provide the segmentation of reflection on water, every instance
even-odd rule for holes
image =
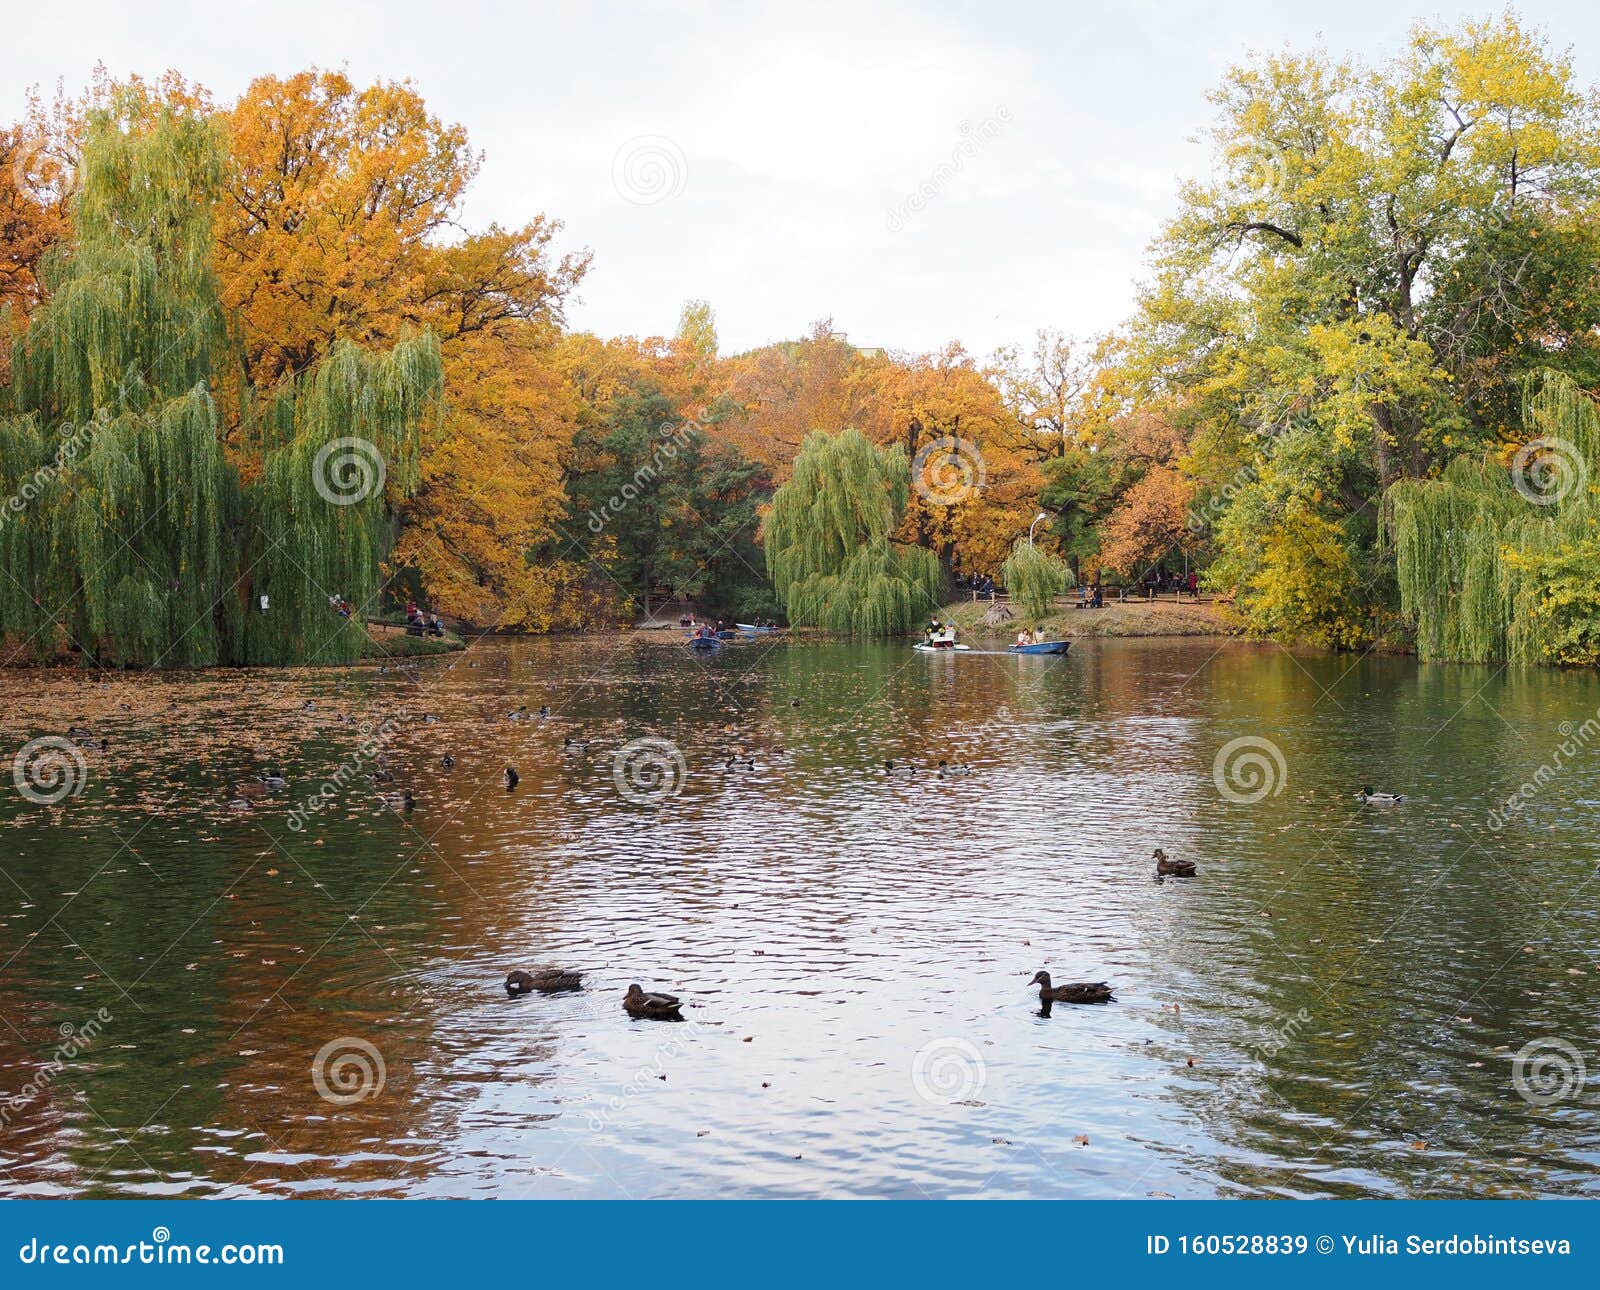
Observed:
[[[893,1196],[1532,1195],[1600,1192],[1600,1076],[1577,1088],[1569,1054],[1600,1070],[1594,822],[1600,777],[1583,751],[1497,833],[1484,822],[1600,704],[1593,676],[1297,655],[1269,646],[1197,640],[1080,643],[1066,659],[926,656],[895,646],[763,643],[700,659],[670,645],[610,641],[488,644],[410,675],[362,669],[91,680],[63,674],[0,677],[6,758],[33,738],[83,725],[111,746],[83,753],[81,792],[48,806],[0,791],[0,1190],[9,1195],[862,1195]],[[1219,750],[1240,738],[1270,739],[1286,773],[1255,803],[1226,800],[1212,777]],[[584,967],[584,993],[507,999],[501,983],[510,967]],[[1042,1011],[1030,977],[1043,967],[1058,981],[1110,980],[1116,1003]],[[613,772],[616,751],[645,736],[672,741],[684,760],[647,766],[664,798]],[[620,996],[631,981],[684,997],[684,1025],[628,1020]],[[885,758],[972,763],[971,777],[887,779]],[[1199,878],[1155,880],[1152,848],[1198,862]],[[1363,782],[1409,795],[1398,809],[1362,808],[1351,796]],[[388,719],[380,786],[364,731]],[[279,767],[290,787],[261,796],[255,778]],[[411,788],[412,813],[391,810],[377,794]],[[1556,1065],[1515,1059],[1540,1039]],[[746,747],[754,768],[721,765]]]

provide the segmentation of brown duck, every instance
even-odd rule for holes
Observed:
[[[1196,867],[1195,862],[1187,860],[1172,860],[1168,858],[1163,850],[1159,847],[1154,850],[1153,856],[1156,861],[1156,868],[1158,875],[1162,875],[1182,877],[1196,877]]]
[[[629,1015],[637,1018],[681,1020],[680,1010],[682,1002],[675,996],[659,993],[647,993],[636,983],[629,986],[622,1003]]]
[[[1057,1002],[1076,1004],[1095,1004],[1113,1001],[1112,988],[1106,983],[1068,983],[1052,987],[1049,972],[1039,971],[1030,983],[1040,985],[1040,1002],[1046,1004]]]
[[[581,989],[581,971],[555,969],[534,973],[518,970],[512,971],[506,979],[505,986],[508,996],[515,998],[532,992],[551,993],[574,991]]]

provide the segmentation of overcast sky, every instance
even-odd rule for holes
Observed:
[[[487,158],[466,210],[468,223],[517,223],[542,210],[564,221],[563,246],[594,251],[594,266],[569,314],[573,324],[609,335],[671,332],[683,300],[703,296],[715,306],[724,353],[796,335],[826,315],[857,344],[923,350],[957,339],[979,354],[1051,326],[1082,334],[1113,326],[1128,313],[1149,240],[1173,204],[1178,178],[1203,171],[1207,153],[1193,139],[1211,118],[1205,92],[1245,51],[1324,41],[1332,51],[1390,51],[1417,17],[1493,13],[1498,5],[1413,7],[1408,1],[1346,0],[1333,6],[1222,0],[1218,3],[843,3],[403,3],[369,0],[241,0],[212,4],[76,2],[9,7],[0,58],[0,106],[14,119],[29,85],[81,87],[100,60],[117,74],[175,69],[227,100],[258,74],[344,64],[357,82],[410,77],[438,115],[463,123]],[[1594,4],[1525,3],[1519,11],[1574,51],[1584,79],[1600,79]]]

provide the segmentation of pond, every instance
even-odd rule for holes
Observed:
[[[764,641],[697,656],[666,640],[489,641],[411,670],[363,668],[156,675],[0,673],[5,757],[19,759],[0,791],[0,1191],[9,1196],[1517,1196],[1600,1194],[1600,882],[1596,882],[1600,684],[1593,675],[1312,654],[1226,639],[1080,641],[1066,657],[928,656],[897,645]],[[583,992],[507,999],[506,972],[552,965],[584,969]],[[1109,981],[1114,1003],[1041,1009],[1031,977],[1042,968],[1059,981]],[[631,981],[683,998],[683,1023],[629,1020],[620,999]],[[1154,847],[1198,865],[1196,878],[1156,880]],[[1354,800],[1362,784],[1406,795],[1392,808]],[[38,744],[77,726],[110,746]],[[920,767],[909,779],[884,774],[886,758]],[[940,779],[941,758],[973,773]],[[379,795],[412,791],[410,812]]]

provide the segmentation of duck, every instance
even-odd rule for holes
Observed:
[[[517,771],[512,766],[507,766],[504,771],[504,781],[507,789],[514,789],[519,782],[520,777]]]
[[[527,710],[526,705],[522,705],[506,714],[506,719],[510,721],[522,721],[527,719]]]
[[[744,754],[742,755],[730,755],[723,764],[723,768],[730,771],[740,769],[754,769],[757,764],[753,755]]]
[[[545,704],[540,707],[537,714],[540,719],[548,719],[551,715],[551,709],[549,705]]]
[[[422,719],[425,724],[433,724],[439,722],[439,717],[435,714],[429,713],[424,715]]]
[[[630,1016],[637,1018],[668,1020],[681,1020],[681,1001],[675,996],[659,993],[645,993],[638,984],[634,983],[629,986],[623,1000],[623,1006]]]
[[[551,969],[533,973],[522,970],[514,970],[506,977],[505,988],[508,996],[514,998],[533,992],[548,993],[570,992],[581,989],[582,972],[575,970],[563,970]]]
[[[85,737],[75,740],[78,747],[86,751],[107,751],[109,747],[109,738],[102,738],[98,739]]]
[[[971,775],[973,771],[971,765],[964,763],[950,763],[940,760],[937,774],[942,778],[957,777]]]
[[[453,768],[456,764],[456,760],[452,755],[447,753],[441,759],[440,764],[442,768],[448,770]]]
[[[886,775],[907,778],[913,777],[917,770],[914,766],[889,759],[884,761],[883,768]]]
[[[308,698],[302,705],[302,711],[307,712],[314,712],[316,709],[316,703]]]
[[[1096,1004],[1114,1001],[1112,989],[1106,982],[1089,982],[1067,983],[1053,987],[1048,971],[1039,971],[1029,984],[1040,986],[1040,1001],[1045,1004],[1060,1002],[1076,1004]]]
[[[1196,863],[1189,860],[1172,860],[1167,857],[1163,849],[1156,847],[1153,853],[1153,857],[1156,861],[1156,867],[1158,875],[1163,875],[1183,877],[1196,877]]]
[[[228,804],[228,809],[237,812],[247,812],[254,809],[253,803],[249,799],[242,797],[238,797],[231,800]]]
[[[392,809],[403,811],[407,813],[411,812],[415,806],[415,799],[412,791],[408,789],[398,793],[382,794],[383,802]]]
[[[1402,794],[1396,794],[1385,792],[1374,792],[1370,785],[1364,787],[1354,796],[1366,805],[1393,805],[1403,802],[1406,797]]]
[[[86,728],[79,726],[71,726],[68,730],[68,737],[75,741],[81,741],[93,737],[93,732]]]
[[[280,774],[272,771],[258,775],[258,781],[269,790],[275,790],[287,787],[287,779]]]
[[[568,754],[576,754],[586,751],[589,746],[589,740],[575,740],[569,737],[564,740],[562,752]]]

